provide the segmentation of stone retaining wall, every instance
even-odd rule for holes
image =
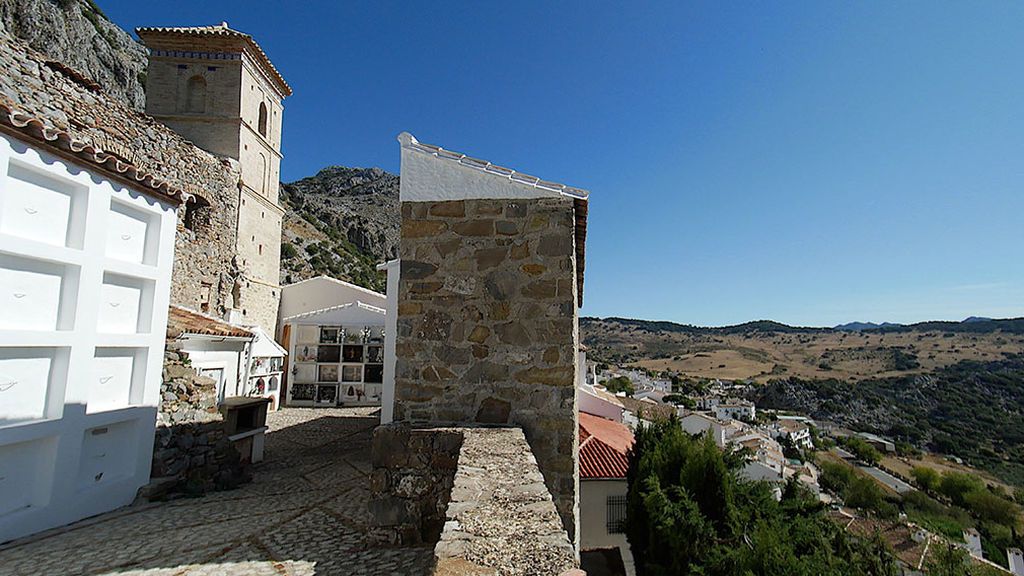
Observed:
[[[150,500],[164,498],[173,493],[198,494],[213,490],[228,489],[251,480],[251,471],[248,464],[241,461],[240,454],[225,435],[223,418],[217,409],[215,381],[201,376],[190,365],[186,356],[170,341],[166,350],[161,388],[161,404],[157,417],[150,485],[144,487],[141,495]]]

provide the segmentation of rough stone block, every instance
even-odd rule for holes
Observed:
[[[431,204],[428,209],[429,216],[448,217],[465,217],[465,201],[456,201],[436,202]]]
[[[480,237],[493,236],[495,232],[494,224],[494,220],[477,219],[452,223],[451,227],[452,231],[461,236]]]
[[[492,397],[488,397],[483,400],[475,416],[475,421],[479,423],[490,424],[504,424],[508,423],[511,410],[511,405],[509,402]]]

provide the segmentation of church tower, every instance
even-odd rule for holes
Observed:
[[[258,324],[271,334],[275,334],[280,290],[279,279],[281,230],[283,211],[278,202],[281,154],[282,100],[291,94],[291,89],[263,51],[250,35],[232,29],[224,22],[217,26],[154,28],[138,28],[137,34],[150,51],[146,83],[146,112],[201,148],[217,155],[237,160],[241,171],[236,230],[214,232],[233,235],[241,275],[235,280],[230,307],[237,312],[236,320],[248,324]]]

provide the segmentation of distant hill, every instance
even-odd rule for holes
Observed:
[[[897,327],[901,325],[899,324],[884,322],[879,324],[871,322],[852,322],[844,324],[838,325],[834,327],[835,330],[852,331],[860,331],[878,329],[882,328]]]
[[[1001,359],[1005,353],[1024,353],[1024,319],[984,320],[969,322],[925,322],[905,326],[890,325],[856,331],[827,328],[796,327],[765,320],[723,327],[701,327],[670,322],[617,318],[586,318],[580,321],[581,341],[589,347],[591,358],[611,363],[637,366],[659,371],[666,370],[697,378],[748,379],[764,382],[778,377],[827,378],[853,381],[884,376],[898,376],[928,372],[965,360],[986,362]]]

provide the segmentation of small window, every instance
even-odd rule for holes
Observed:
[[[200,311],[205,313],[209,312],[211,305],[212,287],[212,283],[202,281],[200,289]]]
[[[267,128],[268,114],[266,104],[262,101],[259,108],[258,129],[260,134],[266,137],[267,135]]]
[[[201,232],[207,228],[209,224],[211,212],[209,203],[204,199],[198,196],[193,196],[186,204],[183,219],[184,227],[188,230],[195,232]]]
[[[625,527],[627,504],[627,498],[623,495],[617,495],[613,496],[608,496],[606,502],[606,513],[607,517],[606,524],[606,530],[608,534],[617,534],[625,532]]]
[[[206,92],[207,84],[204,76],[196,75],[189,79],[187,86],[186,103],[186,111],[193,113],[204,113],[206,109]]]

